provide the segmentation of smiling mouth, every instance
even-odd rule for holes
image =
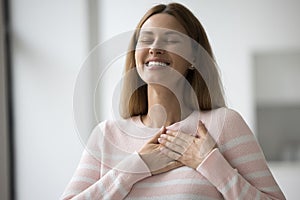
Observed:
[[[170,63],[166,62],[160,62],[154,61],[150,61],[146,63],[145,62],[146,67],[156,67],[154,66],[159,67],[166,67],[170,65]]]

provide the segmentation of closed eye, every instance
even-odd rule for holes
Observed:
[[[154,42],[154,38],[150,36],[146,36],[148,35],[144,36],[140,36],[137,42],[141,44],[150,44]]]
[[[176,44],[181,42],[178,40],[166,40],[167,43]]]
[[[146,39],[145,39],[138,40],[138,43],[146,44],[150,44],[153,43],[154,40]]]

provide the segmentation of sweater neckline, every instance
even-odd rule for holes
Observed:
[[[174,127],[178,126],[180,124],[185,124],[186,122],[191,120],[192,119],[197,119],[195,120],[199,119],[199,112],[195,110],[191,112],[186,118],[181,120],[181,121],[176,122],[166,127],[168,129],[172,129]],[[157,128],[149,127],[144,124],[141,119],[141,115],[136,116],[132,117],[132,120],[140,127],[145,129],[154,130],[158,130],[161,128]]]

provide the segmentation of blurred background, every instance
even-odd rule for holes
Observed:
[[[71,177],[78,163],[84,147],[74,117],[73,98],[77,77],[92,49],[97,45],[109,40],[113,37],[126,31],[131,31],[146,11],[155,4],[171,2],[150,0],[146,1],[134,0],[121,1],[113,0],[59,0],[25,0],[1,0],[0,81],[0,160],[0,199],[34,200],[39,199],[49,200],[58,199]],[[297,189],[300,184],[300,39],[300,0],[258,0],[246,1],[230,0],[226,1],[208,0],[183,0],[178,2],[184,4],[197,16],[206,30],[220,69],[228,105],[240,113],[253,131],[262,147],[274,176],[288,199],[297,199],[298,195]],[[100,105],[97,109],[98,118],[95,122],[91,96],[94,90],[93,85],[99,77],[94,76],[92,72],[86,76],[82,87],[87,95],[82,94],[80,99],[82,112],[80,124],[88,133],[97,121],[112,118],[111,110],[112,92],[122,73],[122,58],[105,72],[106,77],[98,88],[96,98]]]

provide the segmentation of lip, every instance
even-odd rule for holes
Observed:
[[[151,58],[150,58],[146,60],[145,64],[151,62],[151,61],[155,62],[159,62],[166,63],[169,65],[170,65],[170,61],[169,61],[166,59],[159,58],[155,57]]]
[[[144,64],[145,68],[149,69],[150,70],[165,69],[171,64],[170,61],[169,61],[165,59],[155,57],[147,59],[145,63]],[[167,66],[163,66],[159,64],[157,65],[153,65],[149,66],[148,63],[151,62],[165,63],[166,65]]]

